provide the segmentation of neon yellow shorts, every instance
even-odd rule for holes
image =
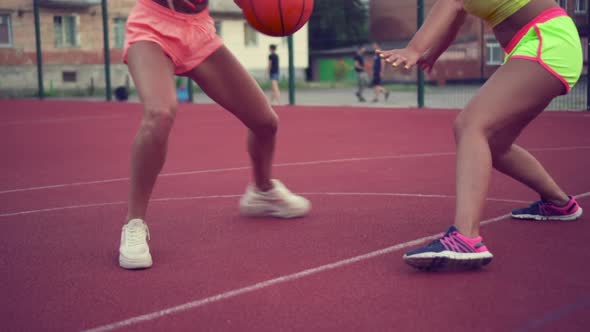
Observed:
[[[512,59],[524,59],[537,62],[562,81],[566,88],[566,94],[576,84],[582,72],[583,66],[583,55],[581,41],[576,26],[572,20],[562,8],[553,8],[544,12],[531,21],[516,34],[505,49],[506,55],[505,61]]]

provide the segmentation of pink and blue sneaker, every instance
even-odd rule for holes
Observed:
[[[430,271],[448,269],[466,270],[479,268],[488,264],[492,261],[493,255],[487,248],[482,241],[482,237],[470,238],[463,235],[452,225],[447,232],[440,238],[432,242],[427,246],[407,252],[403,257],[404,261],[409,265],[422,270]]]
[[[565,206],[558,206],[549,201],[542,199],[533,203],[528,207],[513,210],[511,214],[512,218],[518,219],[539,220],[559,220],[566,221],[578,219],[582,215],[583,211],[582,209],[574,198],[570,196],[570,199]]]

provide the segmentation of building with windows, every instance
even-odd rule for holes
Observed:
[[[434,71],[426,78],[432,81],[437,81],[441,84],[448,81],[486,80],[502,64],[505,55],[500,45],[487,25],[477,18],[469,17],[460,31],[456,41],[440,59]],[[417,0],[401,0],[397,1],[381,0],[370,0],[370,31],[372,39],[380,41],[385,46],[399,47],[406,44],[416,31],[417,27]],[[577,25],[582,39],[583,45],[587,45],[588,15],[588,0],[557,0],[559,4],[566,9]],[[416,76],[411,73],[403,75],[396,71],[395,80],[414,80]],[[425,0],[425,14],[429,11],[436,0]]]
[[[50,94],[52,90],[75,90],[85,94],[105,87],[102,14],[101,0],[39,0],[40,8],[40,23],[44,81],[45,88]],[[34,94],[37,88],[37,74],[33,0],[1,0],[0,5],[0,96],[14,94]],[[216,28],[228,47],[255,77],[263,80],[268,62],[268,46],[273,43],[278,45],[278,53],[281,58],[282,76],[287,75],[288,54],[286,38],[276,38],[263,35],[251,28],[243,18],[240,10],[232,0],[215,0],[210,3],[211,14],[215,20]],[[122,52],[124,44],[126,20],[136,0],[108,0],[108,25],[111,66],[111,80],[114,87],[127,84],[132,85],[126,66],[122,62]],[[303,77],[308,61],[307,25],[294,35],[296,72],[299,77]]]
[[[253,29],[243,18],[240,10],[235,4],[233,0],[211,0],[209,3],[211,14],[214,19],[218,33],[224,40],[225,44],[239,59],[252,74],[258,78],[264,78],[267,69],[269,44],[277,44],[277,53],[280,59],[281,76],[286,77],[288,73],[287,69],[288,65],[288,51],[287,38],[280,38],[267,36],[260,33]],[[308,39],[308,26],[306,25],[294,34],[294,65],[296,69],[296,77],[303,78],[309,62]]]

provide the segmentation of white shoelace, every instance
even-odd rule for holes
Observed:
[[[150,239],[148,225],[144,224],[140,226],[126,227],[126,241],[128,246],[137,246],[145,244],[146,238]]]

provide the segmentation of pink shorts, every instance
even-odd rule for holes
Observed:
[[[138,0],[127,20],[123,61],[127,64],[127,56],[130,45],[139,41],[148,41],[158,44],[173,62],[175,74],[181,74],[192,70],[204,61],[224,43],[217,34],[213,20],[210,16],[208,9],[196,14],[188,14],[180,13],[164,7],[150,0]]]

